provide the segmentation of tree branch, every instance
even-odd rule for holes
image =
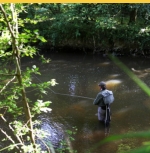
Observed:
[[[0,128],[0,130],[12,143],[15,144],[15,143],[14,140],[11,138],[12,137],[8,135],[4,130]],[[15,145],[16,149],[20,150],[18,146],[16,145]]]
[[[5,20],[7,24],[7,26],[11,34],[12,40],[12,45],[13,51],[15,58],[17,73],[17,77],[19,85],[22,87],[22,101],[24,105],[25,114],[28,122],[29,119],[29,121],[28,128],[30,129],[29,134],[30,134],[31,142],[35,150],[36,153],[36,148],[35,137],[33,131],[32,118],[29,105],[27,99],[25,89],[22,81],[22,77],[20,65],[20,55],[17,42],[16,41],[17,34],[16,37],[13,30],[11,27],[10,22],[9,22],[5,11],[2,4],[0,4],[0,10],[1,10]],[[14,14],[15,10],[14,12],[14,7],[11,3],[10,5],[11,5],[12,16],[14,16],[13,12]],[[16,30],[16,35],[17,33],[17,28]],[[17,22],[17,19],[14,21]],[[17,26],[17,23],[16,24]]]
[[[7,121],[4,117],[3,115],[0,116],[4,122],[8,124],[8,125],[10,129],[14,132],[14,131],[13,127],[9,124],[7,122]],[[15,135],[18,140],[22,146],[23,144],[24,146],[23,142],[19,136]]]
[[[0,90],[0,93],[4,92],[2,91],[5,90],[8,85],[17,77],[15,76],[4,85],[6,86],[2,86],[4,87]]]
[[[0,75],[7,76],[16,76],[18,74],[8,74],[0,73]]]
[[[52,153],[51,152],[49,148],[45,142],[36,135],[41,142],[46,146],[48,153]]]

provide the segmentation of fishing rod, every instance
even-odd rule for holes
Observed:
[[[94,100],[94,98],[86,97],[85,96],[73,95],[67,94],[56,92],[50,88],[49,88],[53,93],[59,95],[72,97],[76,97],[81,98]],[[34,75],[36,79],[40,81],[41,83],[42,81],[35,75]]]

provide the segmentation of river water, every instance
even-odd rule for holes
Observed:
[[[124,134],[130,132],[145,131],[149,130],[150,122],[150,99],[142,89],[121,69],[112,61],[107,57],[105,57],[98,55],[86,55],[64,54],[47,54],[46,57],[51,59],[50,64],[42,64],[35,58],[27,62],[27,60],[23,61],[23,69],[27,66],[36,65],[40,68],[41,76],[33,76],[33,82],[49,81],[51,79],[56,79],[57,85],[49,90],[47,95],[42,99],[49,100],[53,103],[48,107],[52,108],[52,113],[44,113],[36,117],[42,121],[40,128],[42,128],[50,134],[45,140],[47,143],[51,142],[55,148],[60,148],[60,140],[66,140],[70,147],[80,153],[90,152],[91,153],[120,153],[136,147],[142,144],[143,140],[137,138],[131,139],[123,139],[111,142],[101,145],[98,144],[108,136]],[[106,129],[103,124],[99,124],[97,117],[97,106],[93,105],[92,97],[94,99],[99,91],[98,83],[105,80],[107,84],[107,88],[113,91],[116,100],[111,105],[111,122],[110,127]],[[118,57],[129,69],[134,68],[143,72],[136,73],[139,78],[149,86],[150,86],[150,73],[146,73],[142,70],[150,68],[149,59],[142,58],[137,57]],[[76,134],[72,136],[76,139],[71,142],[68,135],[63,132],[66,130],[72,130],[75,128],[77,129]],[[28,95],[34,100],[33,92]]]

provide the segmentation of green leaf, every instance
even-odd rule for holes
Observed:
[[[51,108],[45,108],[47,107],[43,108],[40,108],[40,110],[46,113],[49,112],[53,111],[52,110]]]

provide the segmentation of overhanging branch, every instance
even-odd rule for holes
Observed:
[[[0,90],[0,93],[4,92],[2,91],[5,90],[8,85],[14,80],[15,80],[16,76],[15,76],[4,85],[6,86],[2,86],[4,87]]]

